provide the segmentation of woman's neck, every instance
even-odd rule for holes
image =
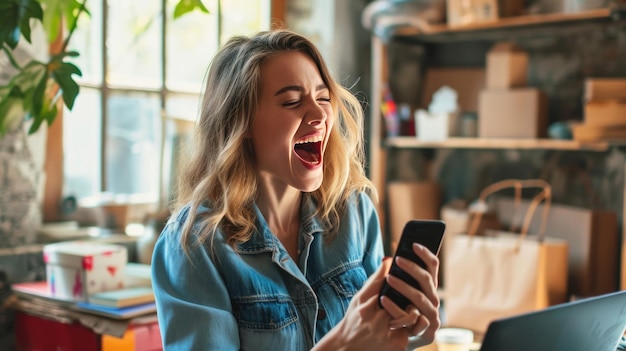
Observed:
[[[295,259],[297,255],[297,250],[298,236],[300,224],[300,206],[302,195],[301,191],[288,185],[272,184],[261,181],[258,188],[259,192],[256,201],[257,206],[263,215],[272,232],[281,242],[286,248],[292,257]]]

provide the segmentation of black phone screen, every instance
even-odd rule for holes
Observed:
[[[408,259],[416,263],[423,268],[426,268],[426,264],[414,252],[412,247],[413,243],[418,243],[424,246],[434,254],[437,255],[439,251],[445,230],[445,222],[437,220],[409,220],[406,224],[403,230],[394,258],[389,274],[396,276],[414,287],[420,290],[419,283],[395,264],[395,257],[400,256]],[[380,296],[386,295],[395,302],[400,308],[405,309],[411,302],[402,295],[389,286],[385,282],[381,289]]]

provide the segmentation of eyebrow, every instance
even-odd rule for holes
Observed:
[[[286,86],[278,90],[273,96],[277,96],[288,91],[295,91],[300,92],[304,90],[304,88],[300,86],[292,85],[290,86]],[[325,90],[323,89],[328,89],[328,88],[325,83],[322,83],[317,86],[316,87],[316,91]]]

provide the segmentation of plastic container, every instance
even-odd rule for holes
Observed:
[[[435,341],[438,351],[469,351],[473,343],[474,336],[472,331],[468,329],[458,328],[441,328],[436,332]]]

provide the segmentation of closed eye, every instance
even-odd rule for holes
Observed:
[[[317,101],[328,103],[331,102],[331,98],[330,97],[326,98],[328,97],[324,97],[322,98],[318,98]]]
[[[293,107],[297,106],[300,102],[300,100],[295,100],[291,101],[291,100],[282,103],[282,106],[287,107]]]

